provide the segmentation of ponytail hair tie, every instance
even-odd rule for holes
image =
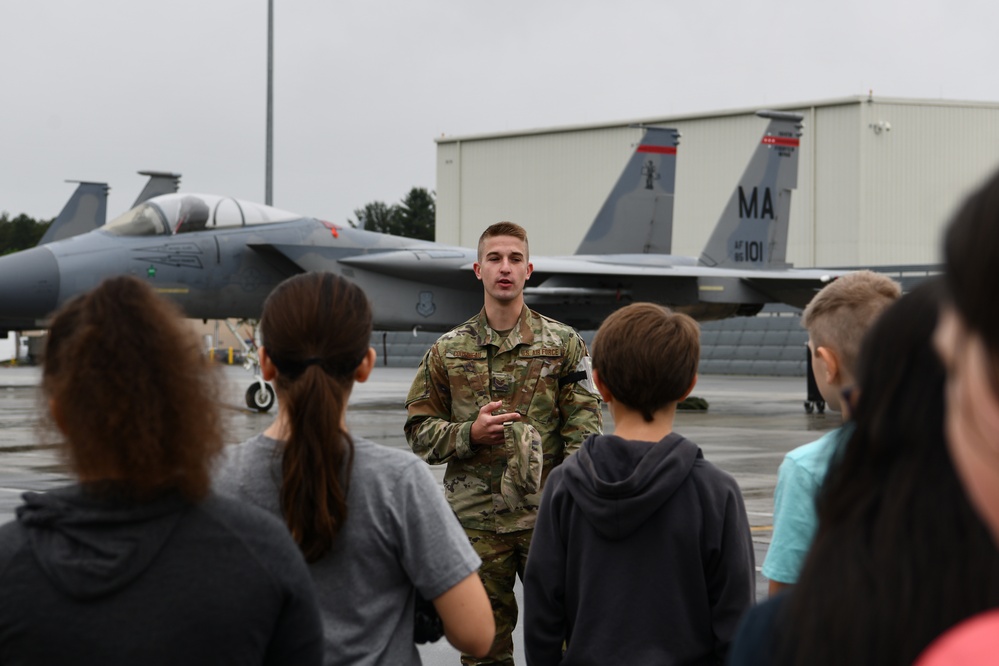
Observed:
[[[288,379],[294,381],[310,366],[317,365],[329,376],[340,379],[350,376],[363,360],[367,350],[361,357],[352,362],[342,363],[334,363],[320,357],[312,357],[299,361],[285,360],[270,353],[270,358],[280,373]]]

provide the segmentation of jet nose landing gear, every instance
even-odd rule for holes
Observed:
[[[240,342],[244,352],[244,359],[243,367],[254,375],[254,380],[247,389],[245,393],[245,402],[247,407],[258,412],[267,412],[273,407],[276,401],[276,395],[272,386],[264,380],[261,374],[258,352],[257,320],[240,320],[237,324],[229,320],[224,320],[225,324],[235,338]],[[250,338],[240,333],[237,327],[244,324],[252,327]]]
[[[250,385],[247,390],[245,396],[246,404],[248,408],[261,412],[266,412],[270,410],[275,402],[275,392],[271,385],[261,380]]]

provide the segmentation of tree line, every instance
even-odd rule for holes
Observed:
[[[33,247],[36,245],[51,224],[53,220],[36,220],[23,213],[13,218],[6,212],[1,212],[0,217],[0,255],[9,254]]]
[[[433,192],[421,187],[413,187],[400,203],[391,206],[379,201],[374,201],[354,211],[354,219],[348,219],[349,224],[357,228],[416,239],[435,240],[435,196]]]

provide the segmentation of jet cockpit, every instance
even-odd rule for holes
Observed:
[[[116,236],[135,236],[172,235],[211,229],[218,229],[292,221],[302,216],[265,205],[214,195],[183,193],[173,193],[152,198],[133,208],[106,224],[103,230]]]

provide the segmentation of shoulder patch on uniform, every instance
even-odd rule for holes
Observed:
[[[481,359],[486,358],[487,354],[485,351],[471,351],[451,350],[447,350],[444,355],[449,358],[474,359]]]
[[[561,356],[563,352],[561,348],[555,347],[544,347],[542,348],[526,348],[520,351],[519,356],[523,358],[526,357],[538,357]]]

